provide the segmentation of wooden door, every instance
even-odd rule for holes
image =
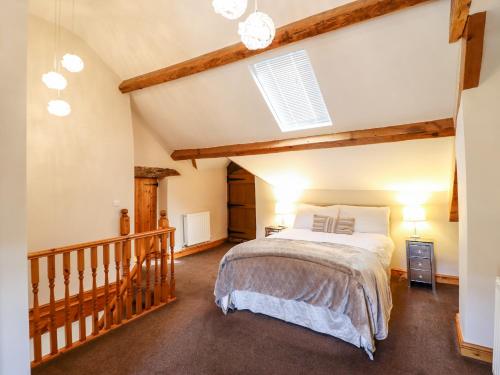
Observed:
[[[256,222],[255,199],[255,177],[250,173],[234,163],[230,163],[228,167],[228,236],[230,241],[235,242],[241,242],[254,239],[256,238]]]
[[[149,231],[157,229],[157,198],[158,180],[155,178],[135,178],[135,232],[138,233]]]

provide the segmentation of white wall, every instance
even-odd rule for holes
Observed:
[[[28,342],[28,291],[26,251],[27,244],[26,223],[26,50],[27,40],[26,31],[27,3],[23,0],[2,1],[2,10],[0,14],[0,79],[2,86],[0,97],[0,170],[2,174],[0,181],[0,375],[30,374]]]
[[[45,87],[41,80],[42,74],[53,68],[53,25],[33,16],[29,20],[28,50],[28,242],[30,250],[34,250],[111,237],[118,235],[119,212],[120,208],[128,208],[133,219],[133,138],[129,97],[117,91],[120,80],[81,39],[63,30],[61,51],[71,50],[82,57],[86,65],[82,73],[74,74],[63,71],[69,85],[62,93],[62,97],[72,105],[72,112],[68,117],[60,118],[50,115],[46,109],[48,101],[56,97],[58,93]],[[118,207],[113,206],[113,200],[119,201]]]
[[[489,347],[493,347],[494,307],[494,293],[495,277],[500,274],[500,232],[499,228],[500,196],[499,190],[500,180],[500,128],[499,123],[500,109],[500,5],[497,1],[479,1],[474,5],[488,4],[480,87],[464,91],[462,95],[460,113],[458,117],[456,150],[457,150],[460,221],[460,312],[462,333],[466,342]]]
[[[396,247],[392,260],[391,267],[406,269],[406,260],[405,239],[413,232],[413,227],[402,221],[402,207],[397,198],[398,193],[389,191],[351,190],[304,190],[298,200],[300,202],[322,205],[331,204],[343,204],[385,206],[391,207],[391,236],[395,243]],[[436,192],[431,195],[425,206],[428,221],[419,226],[419,234],[425,237],[429,237],[435,240],[437,273],[454,276],[458,275],[458,228],[457,223],[449,223],[448,218],[448,192]],[[258,235],[264,236],[263,226],[274,224],[274,203],[275,199],[273,188],[263,180],[257,179],[256,188],[257,221]]]
[[[159,137],[153,133],[138,114],[134,113],[133,119],[134,131],[135,162],[136,166],[144,166],[168,168],[176,169],[181,175],[167,178],[162,180],[159,187],[159,209],[167,209],[170,225],[176,227],[176,251],[183,248],[183,231],[182,214],[205,211],[209,211],[211,216],[211,240],[217,240],[227,237],[227,184],[226,159],[216,160],[198,160],[198,169],[193,168],[191,161],[173,161],[170,157],[170,152],[162,143]]]

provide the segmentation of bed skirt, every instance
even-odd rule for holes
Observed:
[[[370,345],[358,332],[347,315],[334,312],[326,308],[311,305],[301,301],[287,300],[259,293],[247,291],[234,291],[221,299],[221,307],[225,314],[229,310],[248,310],[254,313],[258,313],[273,317],[284,321],[308,328],[314,331],[329,335],[340,339],[354,345],[359,348],[363,348],[370,358],[373,360],[373,354],[370,349]]]

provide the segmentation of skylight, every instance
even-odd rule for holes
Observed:
[[[327,109],[314,72],[307,53],[305,49],[259,62],[251,66],[251,71],[258,86],[281,130],[285,132],[328,126],[333,125]]]

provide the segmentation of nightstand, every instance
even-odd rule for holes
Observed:
[[[272,234],[277,233],[287,228],[287,227],[279,225],[275,226],[266,226],[265,229],[265,237],[267,237]]]
[[[435,269],[434,246],[433,240],[421,238],[408,238],[406,241],[408,280],[408,286],[410,287],[412,282],[431,285],[433,290],[435,290]]]

